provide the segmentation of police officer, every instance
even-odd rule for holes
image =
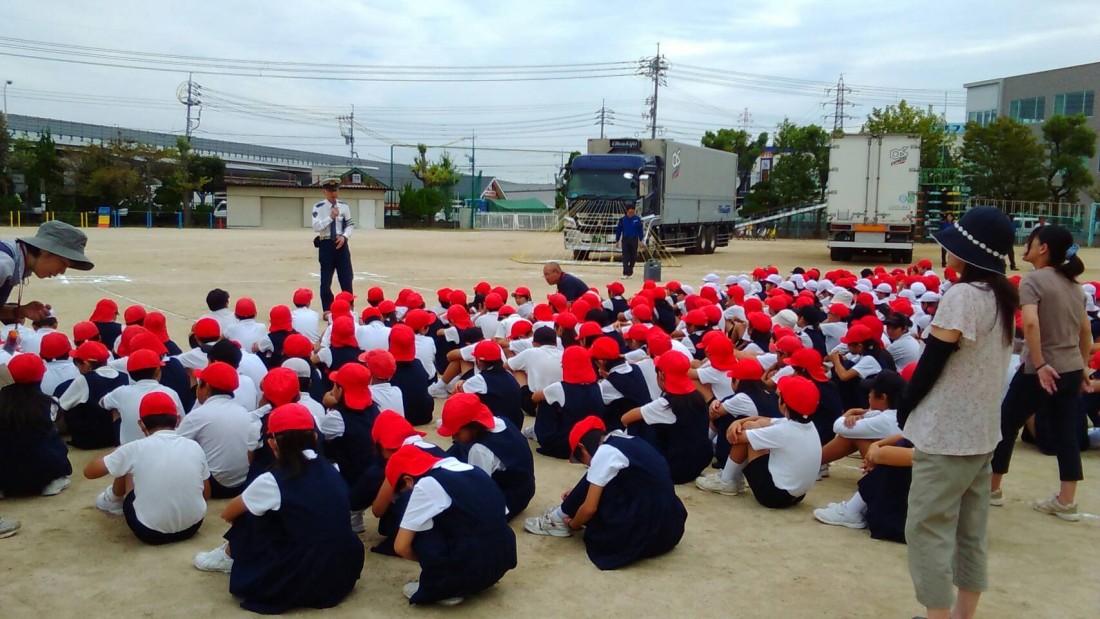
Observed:
[[[348,205],[338,199],[340,180],[333,177],[322,180],[321,185],[325,199],[315,204],[312,209],[313,228],[318,234],[315,244],[318,249],[318,257],[320,265],[320,294],[323,311],[327,312],[334,298],[331,289],[333,274],[336,273],[341,291],[352,292],[353,282],[353,272],[348,241],[355,228]]]

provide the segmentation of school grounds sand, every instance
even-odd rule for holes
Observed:
[[[514,521],[520,564],[495,587],[455,608],[410,608],[400,587],[417,576],[416,564],[368,553],[361,581],[340,607],[324,612],[327,617],[451,616],[544,617],[909,617],[921,610],[915,602],[903,545],[871,540],[867,532],[818,524],[811,511],[854,493],[859,461],[848,458],[832,465],[831,477],[818,483],[799,507],[784,511],[766,511],[749,496],[731,497],[707,494],[687,484],[677,488],[690,514],[684,539],[671,554],[614,572],[600,572],[586,558],[580,536],[564,539],[533,536],[522,531],[522,517]],[[79,472],[97,452],[71,451],[73,485],[57,497],[0,500],[0,516],[23,520],[23,530],[0,543],[0,617],[219,617],[243,614],[228,591],[227,575],[198,572],[191,564],[192,554],[217,547],[227,526],[218,516],[226,501],[211,501],[202,531],[193,540],[164,547],[146,547],[131,536],[122,519],[97,512],[92,503],[107,481],[86,481]],[[50,281],[32,279],[23,296],[56,306],[65,329],[89,315],[97,299],[110,295],[123,307],[135,301],[165,312],[175,340],[185,344],[189,322],[203,313],[206,290],[218,285],[234,297],[252,296],[264,313],[273,304],[288,303],[293,288],[317,286],[317,262],[308,231],[89,229],[94,270]],[[1100,519],[1093,515],[1073,524],[1033,511],[1028,502],[1051,495],[1056,487],[1056,461],[1021,443],[1005,486],[1007,504],[990,512],[990,591],[981,598],[981,617],[1096,617],[1100,606]],[[430,303],[438,286],[470,288],[482,278],[509,288],[527,284],[538,298],[550,290],[541,279],[541,265],[511,261],[515,255],[563,258],[560,236],[540,233],[359,230],[352,243],[358,293],[380,284],[391,298],[405,284],[418,288]],[[677,256],[679,268],[664,267],[663,277],[697,285],[708,271],[724,275],[770,262],[785,272],[796,266],[830,267],[823,241],[739,241],[711,256]],[[538,491],[524,516],[536,515],[575,483],[583,467],[536,455]],[[1085,480],[1077,495],[1082,512],[1100,513],[1100,451],[1084,453]],[[602,287],[620,273],[614,266],[565,266],[590,284]],[[1086,279],[1100,278],[1100,250],[1085,249]],[[920,245],[914,259],[929,258],[938,264],[938,246]],[[32,228],[0,231],[0,239],[33,234]],[[368,517],[367,546],[379,539]],[[449,444],[431,432],[428,439]],[[641,286],[638,276],[627,289]]]

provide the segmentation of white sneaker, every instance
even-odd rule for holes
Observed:
[[[449,396],[449,390],[447,385],[438,379],[428,387],[428,392],[434,399],[447,399]]]
[[[866,522],[862,515],[853,515],[848,512],[846,500],[839,503],[830,503],[829,507],[816,509],[813,512],[814,517],[820,522],[831,525],[842,526],[854,529],[863,529],[867,527]]]
[[[122,515],[123,511],[124,498],[116,496],[113,491],[113,486],[108,486],[103,492],[98,495],[95,501],[95,507],[100,510],[108,513],[112,515]]]
[[[740,476],[732,482],[723,482],[720,471],[703,476],[696,477],[695,483],[696,487],[704,491],[716,493],[728,496],[735,496],[743,492],[745,484],[743,476]]]
[[[67,488],[71,485],[70,477],[66,476],[64,477],[60,477],[50,482],[41,492],[41,496],[55,496]]]
[[[233,559],[224,552],[228,543],[223,543],[222,545],[211,551],[199,553],[194,556],[193,563],[196,568],[202,571],[230,573],[233,565]]]
[[[464,602],[464,597],[451,597],[436,602],[438,605],[448,607],[453,607],[458,605]]]
[[[364,515],[363,511],[352,511],[350,517],[352,531],[358,534],[366,532],[366,527],[364,521]]]
[[[998,488],[997,490],[991,491],[990,498],[990,506],[1005,506],[1005,500],[1004,495],[1002,489]]]
[[[552,515],[551,510],[548,510],[538,517],[530,517],[525,519],[524,523],[524,527],[527,532],[538,535],[557,537],[570,537],[572,532],[568,526],[562,521],[555,519]]]
[[[1058,501],[1058,495],[1056,494],[1049,499],[1038,501],[1032,505],[1035,510],[1040,512],[1054,515],[1065,521],[1076,522],[1079,520],[1080,516],[1076,503],[1065,505]]]
[[[817,479],[818,481],[824,478],[828,478],[830,474],[829,471],[829,464],[822,464],[819,469]]]
[[[534,424],[530,424],[532,425],[526,427],[522,429],[522,433],[524,437],[530,440],[536,440]]]
[[[10,537],[16,534],[21,527],[21,521],[16,520],[0,518],[0,539]]]
[[[403,593],[406,598],[409,599],[418,591],[419,585],[419,581],[413,581],[406,583],[403,587]]]

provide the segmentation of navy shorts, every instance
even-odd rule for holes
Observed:
[[[757,501],[765,507],[775,509],[787,508],[798,504],[804,499],[804,495],[795,497],[785,490],[778,488],[775,484],[769,469],[769,462],[770,454],[765,454],[752,461],[743,469],[743,473]]]
[[[203,523],[202,519],[185,530],[174,533],[165,533],[154,530],[142,524],[136,515],[134,493],[130,491],[124,501],[124,515],[128,526],[139,540],[150,545],[161,545],[189,539],[195,535]]]

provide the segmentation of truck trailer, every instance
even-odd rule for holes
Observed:
[[[830,149],[828,188],[828,245],[832,261],[847,261],[857,254],[884,254],[896,262],[907,263],[912,261],[919,174],[921,136],[896,134],[874,135],[858,134],[833,138]]]
[[[615,252],[614,229],[628,205],[634,205],[643,222],[644,236],[638,249],[681,248],[687,253],[710,254],[718,247],[727,245],[734,232],[736,191],[738,186],[738,161],[736,155],[728,152],[661,139],[593,139],[588,141],[588,154],[576,156],[570,165],[565,193],[567,209],[563,222],[565,248],[578,260],[588,259],[593,252]]]

